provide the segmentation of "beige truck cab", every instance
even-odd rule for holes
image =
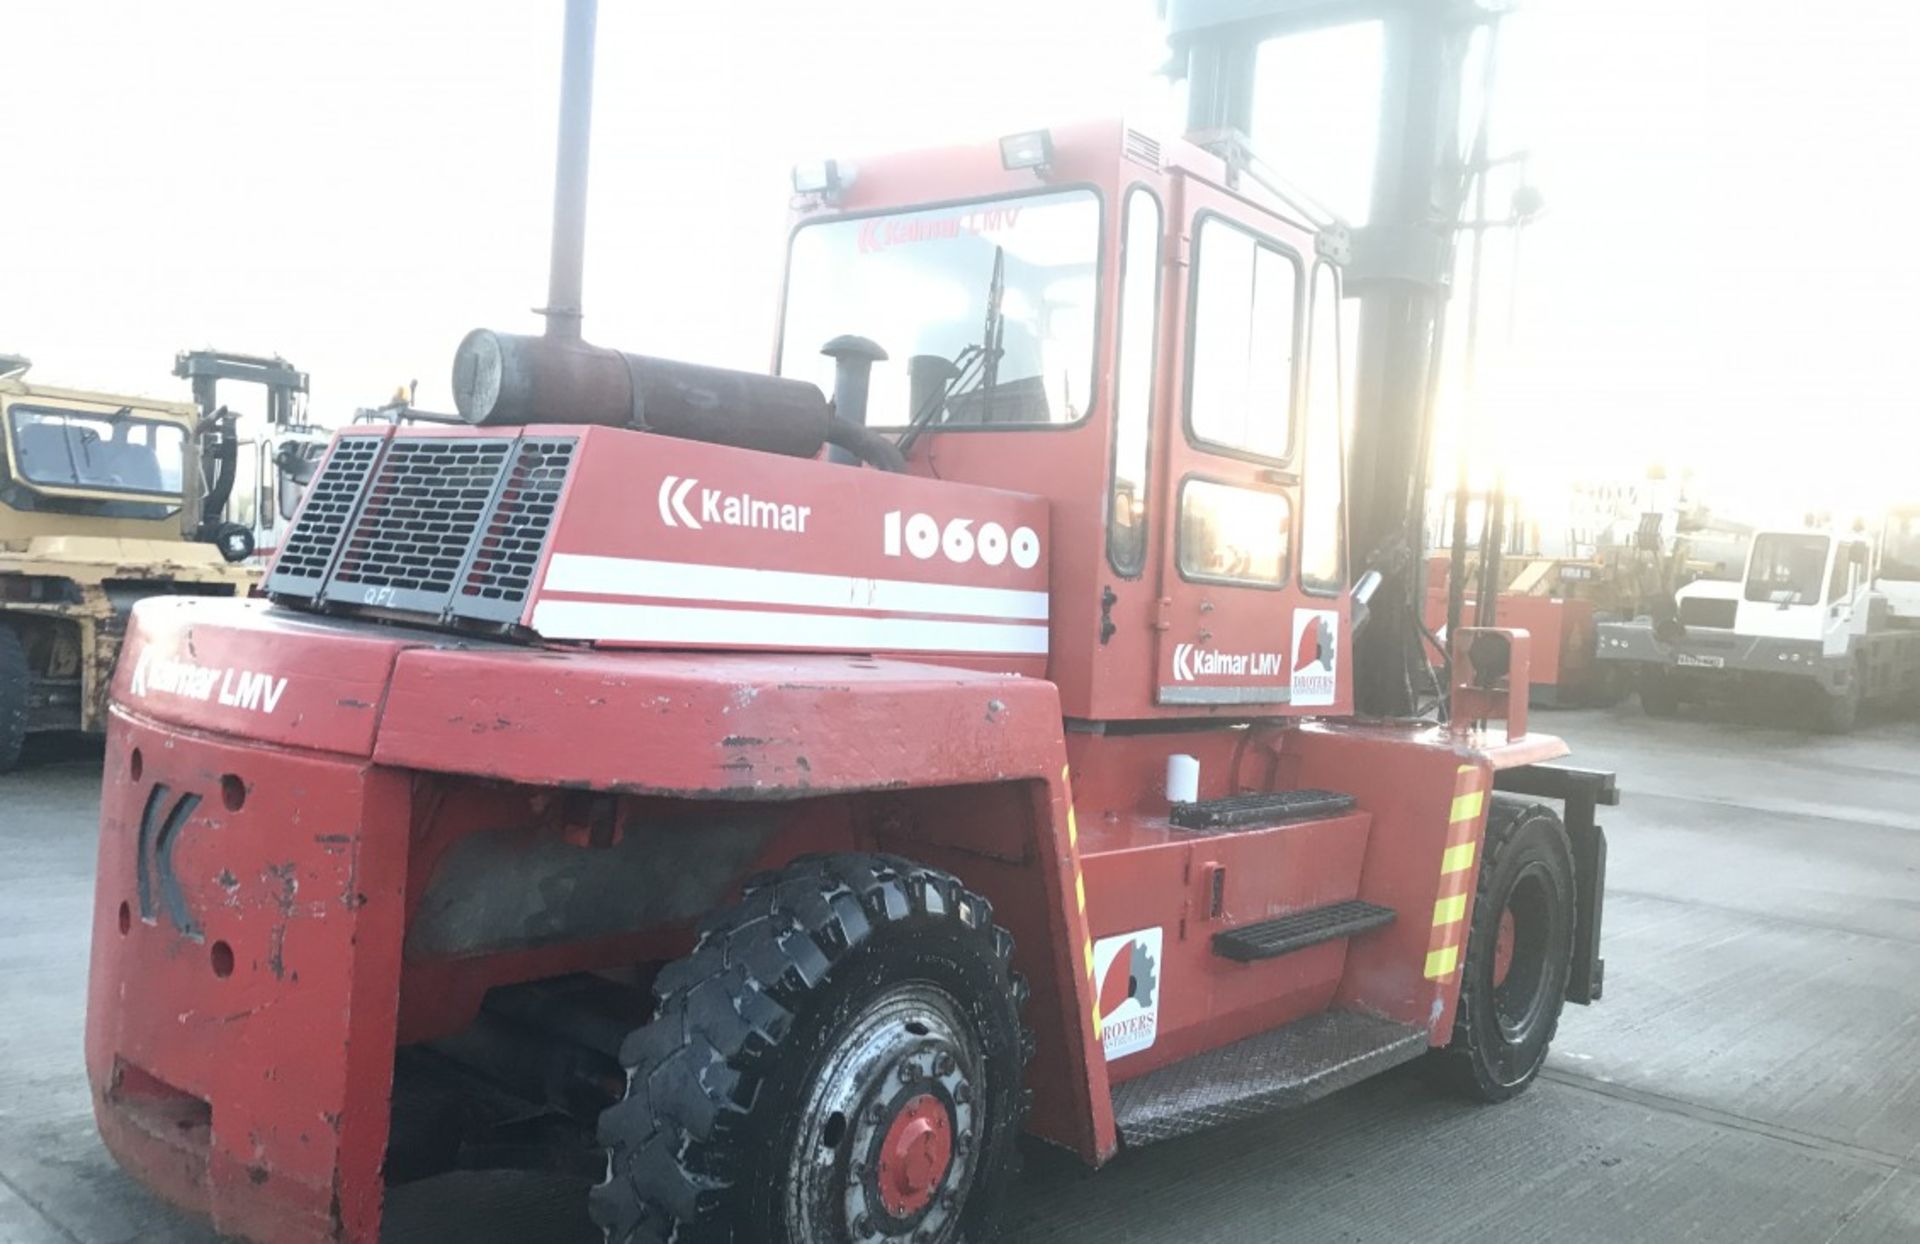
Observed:
[[[17,764],[26,735],[42,731],[103,731],[107,686],[129,610],[142,597],[171,594],[243,596],[257,579],[257,571],[229,562],[230,549],[188,538],[198,524],[200,486],[198,416],[194,405],[40,385],[26,380],[27,360],[0,355],[0,773]]]

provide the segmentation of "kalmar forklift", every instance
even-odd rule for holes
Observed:
[[[1099,1167],[1120,1151],[1291,1105],[1415,1061],[1473,1100],[1508,1099],[1537,1077],[1564,1004],[1598,999],[1605,845],[1594,808],[1613,799],[1612,775],[1558,766],[1567,746],[1527,727],[1525,634],[1460,628],[1443,724],[1415,716],[1425,425],[1457,186],[1457,75],[1468,39],[1494,15],[1474,4],[1173,3],[1168,25],[1193,87],[1195,142],[1103,122],[803,172],[773,376],[622,353],[583,340],[579,306],[594,5],[568,3],[553,271],[543,336],[473,331],[453,361],[460,427],[361,425],[337,433],[257,601],[142,601],[116,679],[105,778],[86,1052],[99,1131],[121,1166],[164,1198],[247,1240],[373,1242],[388,1184],[512,1159],[578,1170],[608,1241],[987,1241],[1024,1132]],[[1223,131],[1242,126],[1258,42],[1361,13],[1383,21],[1389,68],[1374,219],[1350,239],[1298,211]],[[1338,299],[1361,300],[1352,470],[1342,471]]]

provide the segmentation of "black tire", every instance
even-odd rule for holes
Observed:
[[[628,1092],[599,1119],[599,1139],[608,1150],[607,1178],[590,1193],[590,1214],[611,1244],[730,1240],[809,1244],[898,1239],[977,1244],[991,1239],[1011,1172],[1027,1095],[1020,1082],[1032,1041],[1018,1021],[1026,986],[1011,969],[1012,938],[993,923],[991,906],[948,874],[885,855],[806,856],[784,869],[748,880],[742,902],[707,918],[693,952],[663,969],[655,982],[656,1016],[623,1043]],[[928,1119],[945,1119],[946,1158],[919,1157],[923,1188],[879,1184],[904,1135],[925,1137]]]
[[[1663,671],[1655,669],[1643,672],[1638,682],[1637,690],[1642,708],[1646,715],[1657,718],[1672,718],[1679,713],[1682,701],[1672,678]]]
[[[27,733],[28,711],[32,680],[32,670],[22,641],[14,627],[0,621],[0,773],[10,772],[18,765]]]
[[[1838,693],[1821,692],[1817,707],[1817,724],[1822,732],[1839,735],[1851,733],[1857,726],[1865,690],[1865,672],[1863,663],[1856,661],[1849,674],[1846,688]]]
[[[1575,917],[1574,867],[1566,833],[1558,815],[1545,805],[1496,797],[1489,814],[1451,1044],[1429,1057],[1429,1066],[1442,1086],[1480,1102],[1500,1102],[1519,1094],[1536,1078],[1543,1064],[1562,1012],[1571,965]],[[1503,921],[1510,906],[1514,907],[1513,942],[1505,977],[1496,977]]]

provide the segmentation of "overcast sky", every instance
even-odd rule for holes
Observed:
[[[417,377],[423,405],[445,408],[451,349],[473,325],[532,331],[545,290],[560,2],[349,0],[316,3],[12,1],[7,10],[0,130],[9,183],[0,200],[0,349],[30,354],[45,381],[178,396],[171,355],[190,345],[283,354],[313,374],[314,413],[334,421]],[[1920,495],[1920,445],[1908,372],[1920,338],[1920,239],[1910,221],[1920,177],[1920,6],[1897,0],[1814,6],[1777,0],[1536,0],[1512,21],[1503,60],[1503,141],[1528,146],[1550,210],[1525,241],[1519,327],[1512,351],[1490,350],[1489,404],[1512,432],[1511,458],[1532,479],[1689,465],[1739,507],[1785,511],[1897,489]],[[1169,112],[1150,0],[605,1],[602,8],[586,300],[590,339],[646,352],[754,368],[769,360],[789,167],[795,159],[993,135],[1064,118]]]

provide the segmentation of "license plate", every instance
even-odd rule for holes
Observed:
[[[1676,655],[1675,661],[1677,665],[1685,667],[1710,668],[1717,669],[1725,667],[1725,657],[1717,655],[1698,655],[1681,653]]]

